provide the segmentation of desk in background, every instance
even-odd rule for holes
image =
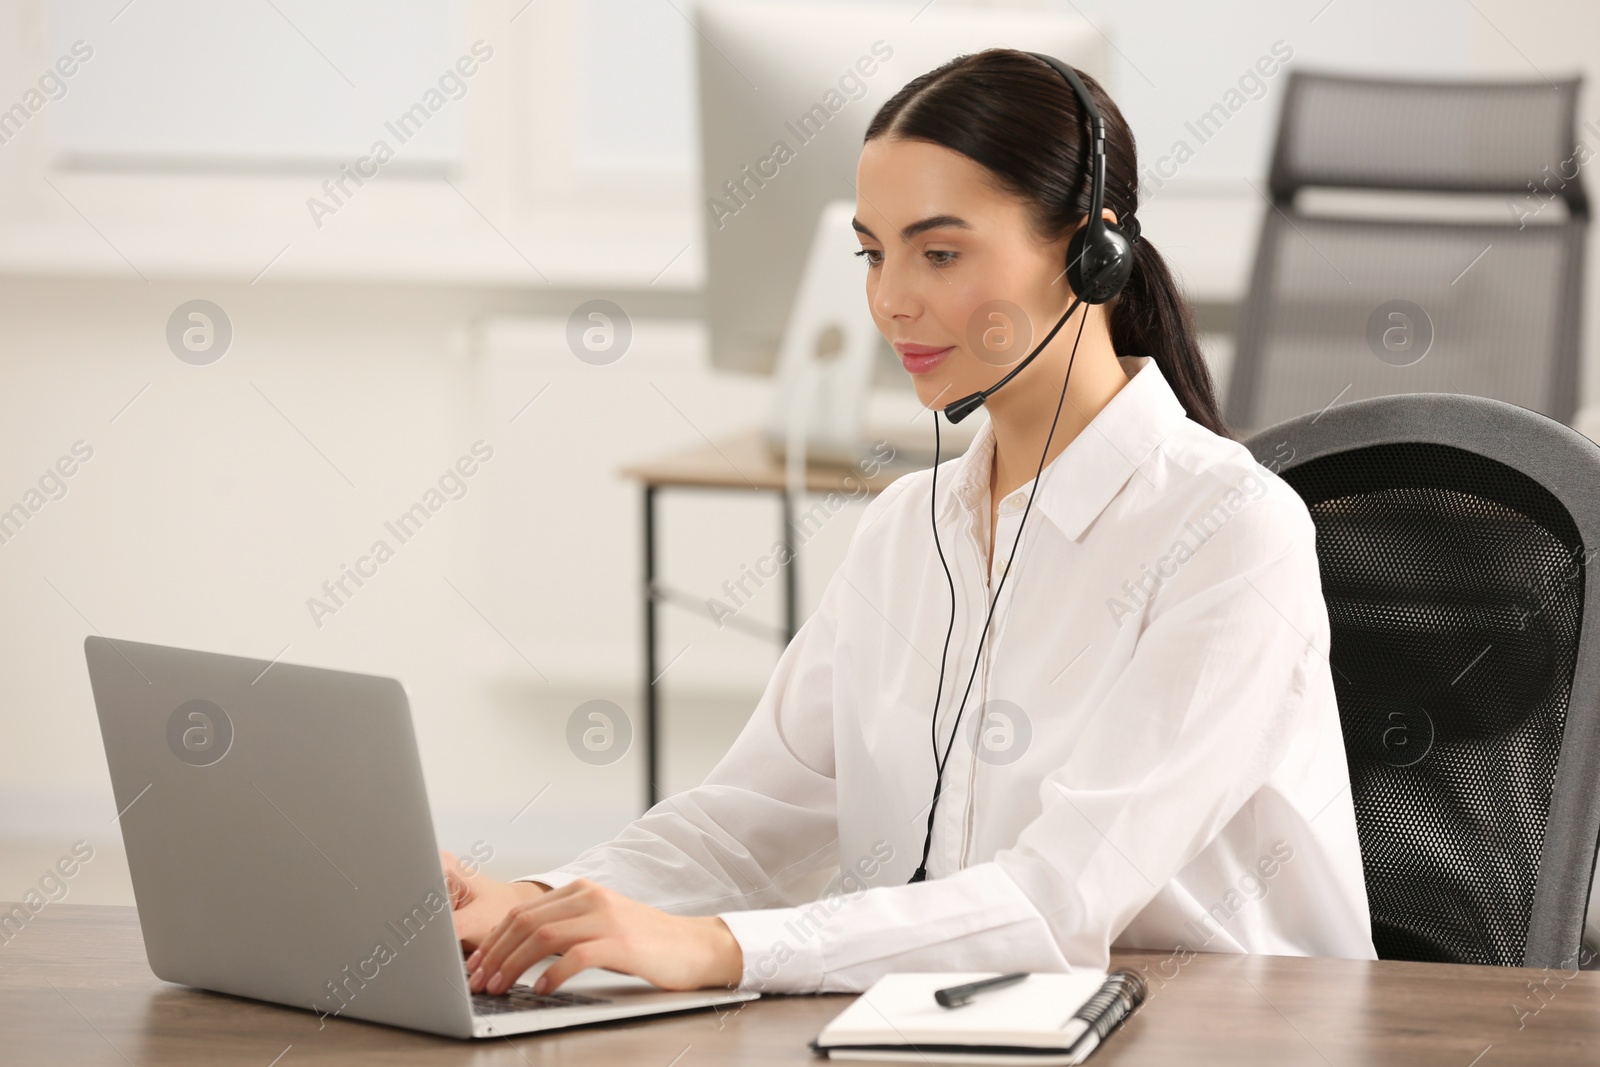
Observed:
[[[50,904],[0,948],[0,1061],[7,1065],[233,1065],[295,1067],[312,1064],[637,1065],[644,1067],[744,1067],[827,1063],[811,1056],[806,1043],[849,1002],[847,996],[769,997],[726,1011],[710,1010],[511,1039],[458,1041],[350,1020],[319,1020],[315,1014],[161,983],[149,971],[134,908]],[[1149,968],[1151,999],[1089,1062],[1096,1067],[1226,1064],[1231,1067],[1311,1065],[1480,1067],[1600,1063],[1600,971],[1567,976],[1533,970],[1415,963],[1200,954],[1183,963],[1166,953],[1115,952],[1112,965]]]
[[[624,468],[622,475],[641,484],[643,495],[643,559],[644,671],[643,688],[646,758],[646,808],[660,799],[658,674],[657,667],[657,605],[664,602],[704,611],[704,599],[674,589],[658,580],[656,506],[658,495],[666,489],[711,489],[774,494],[781,503],[780,537],[789,561],[782,565],[783,626],[775,632],[735,616],[727,624],[768,637],[786,646],[798,629],[798,577],[792,500],[788,494],[784,463],[769,451],[759,430],[750,431]],[[809,492],[824,494],[836,491],[857,498],[864,482],[868,495],[875,495],[912,468],[906,465],[886,466],[870,477],[847,465],[807,464],[804,488]]]

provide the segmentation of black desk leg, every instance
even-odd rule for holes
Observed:
[[[782,542],[787,560],[783,566],[784,574],[784,615],[785,647],[792,641],[797,631],[798,593],[798,564],[794,544],[793,503],[787,490],[779,490],[782,504]]]
[[[646,810],[654,804],[659,792],[658,709],[656,687],[656,645],[657,601],[654,584],[656,570],[655,551],[655,485],[645,484],[643,491],[643,554],[644,618],[644,721]]]

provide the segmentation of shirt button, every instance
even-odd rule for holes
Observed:
[[[1017,492],[1006,498],[1003,503],[1008,512],[1014,512],[1020,509],[1024,506],[1025,501],[1022,493]]]

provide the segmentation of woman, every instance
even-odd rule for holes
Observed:
[[[1050,971],[1106,967],[1113,947],[1249,952],[1374,958],[1343,744],[1327,657],[1329,638],[1310,517],[1296,494],[1227,436],[1185,304],[1160,254],[1138,235],[1135,141],[1117,108],[1093,79],[1082,77],[1106,122],[1105,221],[1133,240],[1131,276],[1113,301],[1076,307],[1063,265],[1090,206],[1088,125],[1075,93],[1052,66],[1028,53],[997,48],[957,59],[908,83],[869,125],[858,168],[856,221],[871,312],[931,408],[995,385],[1040,338],[1039,356],[986,401],[989,417],[964,455],[899,479],[867,507],[841,567],[783,656],[749,723],[703,785],[659,803],[610,842],[587,850],[561,870],[506,884],[447,866],[474,991],[502,992],[531,964],[561,952],[535,987],[546,992],[589,965],[635,973],[668,988],[728,985],[787,992],[859,990],[891,970]]]

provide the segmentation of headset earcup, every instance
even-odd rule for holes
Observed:
[[[1091,226],[1081,227],[1069,241],[1066,276],[1074,293],[1089,304],[1105,303],[1116,296],[1124,286],[1132,272],[1133,256],[1131,241],[1114,227],[1104,223],[1093,242],[1087,241]]]

